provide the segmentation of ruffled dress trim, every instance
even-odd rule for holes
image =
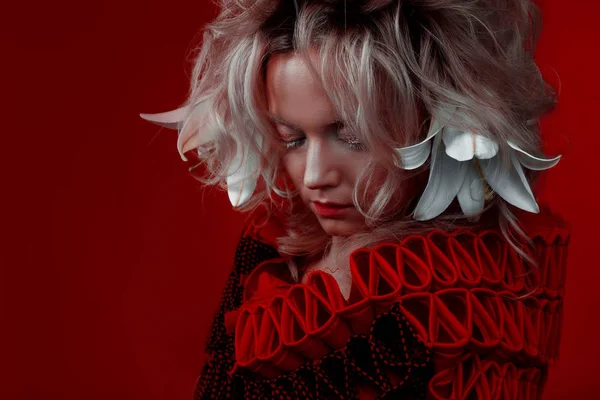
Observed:
[[[372,322],[367,334],[352,334],[342,347],[334,351],[329,350],[312,361],[303,360],[298,367],[285,373],[273,374],[272,378],[257,379],[256,374],[247,369],[241,369],[232,374],[232,398],[255,399],[406,399],[425,399],[427,384],[433,374],[430,353],[426,346],[418,339],[402,315],[396,302],[391,309],[377,316]],[[268,368],[264,363],[259,372],[266,373]]]
[[[520,367],[510,362],[502,362],[492,359],[486,359],[475,353],[464,353],[454,367],[448,368],[435,375],[429,384],[428,399],[442,400],[469,399],[528,400],[541,399],[543,389],[547,376],[547,366],[541,367]]]
[[[243,375],[252,372],[270,380],[297,371],[302,366],[320,359],[337,350],[345,349],[354,337],[368,336],[375,317],[389,312],[394,306],[410,324],[417,337],[434,355],[436,376],[429,382],[429,394],[433,398],[463,398],[448,396],[448,382],[453,382],[452,395],[465,392],[465,386],[457,386],[464,375],[465,363],[480,368],[467,378],[469,387],[495,376],[504,381],[524,380],[537,387],[546,364],[554,362],[558,356],[567,249],[569,235],[567,229],[543,228],[531,235],[535,247],[521,246],[521,250],[537,261],[538,268],[525,261],[506,241],[499,232],[491,230],[475,233],[463,230],[454,232],[433,231],[426,235],[415,235],[407,237],[399,243],[386,243],[371,249],[359,249],[351,255],[352,290],[348,300],[344,299],[334,278],[322,271],[312,273],[305,284],[294,284],[284,259],[270,260],[259,265],[246,279],[242,306],[225,317],[229,330],[234,330],[235,366],[229,373]],[[475,354],[477,358],[465,358],[465,354]]]

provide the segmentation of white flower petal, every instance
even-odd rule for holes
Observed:
[[[479,159],[488,159],[493,157],[497,155],[499,148],[497,143],[491,139],[480,135],[475,135],[475,156]]]
[[[461,187],[457,195],[457,198],[463,212],[467,216],[473,216],[479,214],[483,210],[485,201],[484,196],[484,186],[483,179],[478,172],[473,162],[470,162],[467,168],[466,175]]]
[[[206,113],[205,103],[199,103],[190,110],[190,106],[184,106],[174,110],[162,113],[152,114],[140,114],[140,117],[157,125],[171,129],[179,130],[179,134],[177,142],[177,146],[181,159],[187,162],[188,160],[183,154],[198,147],[212,140],[214,134],[204,129],[204,125]],[[183,123],[191,111],[190,123],[183,131]]]
[[[465,161],[470,160],[474,157],[473,134],[453,127],[446,126],[442,135],[445,147],[445,151],[448,156],[458,161]]]
[[[560,155],[549,159],[536,157],[526,152],[510,141],[508,141],[508,145],[517,152],[518,159],[523,166],[531,170],[537,170],[535,171],[545,170],[553,167],[558,164],[562,156]]]
[[[515,153],[510,153],[511,165],[506,169],[498,157],[480,161],[484,177],[494,191],[506,201],[511,204],[526,211],[538,214],[539,208],[517,157]]]
[[[153,114],[149,114],[141,113],[140,117],[148,121],[153,123],[167,128],[176,130],[180,128],[186,116],[188,111],[188,107],[184,106],[177,109],[166,112]]]
[[[209,128],[206,124],[208,118],[210,114],[206,104],[207,103],[198,103],[193,109],[185,127],[181,126],[179,128],[180,130],[177,145],[181,158],[185,161],[187,161],[184,155],[187,152],[191,150],[196,149],[202,145],[214,140],[215,132],[214,128]]]
[[[427,140],[416,145],[403,148],[396,148],[395,150],[400,156],[401,164],[395,163],[397,167],[407,170],[412,170],[418,168],[424,164],[429,156],[431,147],[431,144],[428,138]]]
[[[425,221],[436,217],[444,211],[451,203],[456,196],[463,182],[467,168],[466,163],[457,161],[446,155],[442,143],[442,138],[438,135],[434,140],[432,151],[432,158],[428,183],[414,211],[414,217],[416,220]]]
[[[431,148],[431,138],[437,135],[441,131],[442,127],[437,120],[433,119],[427,136],[422,142],[409,146],[401,148],[396,148],[395,151],[399,154],[402,165],[395,164],[400,168],[407,170],[412,170],[418,168],[424,164],[429,156]]]
[[[244,204],[252,195],[256,187],[257,181],[257,174],[259,167],[259,155],[247,148],[243,148],[238,142],[236,154],[228,170],[228,175],[226,179],[229,200],[234,207],[238,207]]]
[[[458,161],[465,161],[470,160],[474,157],[481,159],[488,159],[493,157],[498,153],[499,147],[497,143],[491,139],[475,133],[465,131],[452,127],[445,127],[443,134],[444,143],[446,147],[446,154]]]

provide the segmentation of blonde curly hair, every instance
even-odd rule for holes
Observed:
[[[281,164],[281,142],[267,116],[264,88],[266,64],[273,55],[292,51],[308,58],[308,50],[318,50],[321,68],[316,73],[342,120],[373,155],[373,162],[363,168],[354,192],[354,202],[366,219],[370,231],[351,236],[335,258],[344,263],[352,249],[434,228],[450,229],[458,224],[474,227],[452,209],[432,221],[415,222],[410,215],[428,166],[408,174],[394,166],[394,148],[414,144],[425,136],[434,111],[440,107],[458,107],[473,116],[501,147],[509,140],[530,153],[540,153],[539,117],[554,108],[555,91],[544,81],[532,55],[541,29],[539,8],[531,0],[220,0],[220,14],[205,29],[195,62],[188,99],[189,110],[181,127],[178,148],[181,156],[192,149],[207,173],[198,179],[207,184],[224,186],[239,148],[259,161],[251,179],[258,179],[258,185],[251,198],[239,209],[246,211],[263,204],[274,204],[274,195],[292,199],[296,195],[286,183]],[[287,208],[288,235],[279,239],[279,250],[282,254],[313,256],[326,253],[330,240],[309,210],[296,206]],[[496,197],[487,203],[484,214],[494,218],[482,218],[477,226],[493,221],[500,226],[510,242],[514,230],[521,233],[516,219],[502,199]],[[387,178],[375,190],[369,178],[376,165],[387,169]]]

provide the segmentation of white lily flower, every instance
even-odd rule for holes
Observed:
[[[254,192],[257,184],[257,173],[259,169],[259,155],[246,148],[244,148],[238,143],[235,156],[228,169],[226,181],[227,187],[228,197],[233,207],[239,207],[248,201]],[[163,127],[180,131],[189,110],[187,106],[185,106],[174,110],[166,112],[154,114],[140,114],[140,117],[148,121]],[[178,147],[182,149],[179,154],[184,161],[188,161],[183,154],[184,153],[212,140],[212,135],[206,134],[203,136],[196,135],[190,138],[190,133],[195,130],[188,130],[188,133],[184,135],[180,134],[178,138]],[[259,136],[258,141],[259,149],[263,142]]]
[[[415,145],[395,149],[399,155],[402,162],[401,168],[408,170],[416,169],[424,164],[431,152],[430,176],[427,185],[414,211],[414,219],[422,221],[432,219],[441,214],[457,198],[463,212],[467,217],[474,217],[484,209],[486,183],[507,202],[521,209],[538,214],[539,209],[522,167],[534,170],[544,170],[554,166],[560,161],[561,155],[549,159],[536,157],[521,149],[512,142],[508,141],[510,165],[506,167],[499,156],[499,145],[494,140],[472,132],[465,131],[449,126],[443,126],[434,118],[426,139]]]

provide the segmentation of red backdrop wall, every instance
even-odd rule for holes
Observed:
[[[232,212],[224,193],[204,190],[188,173],[175,148],[176,134],[141,121],[137,113],[165,111],[182,103],[187,90],[192,46],[198,43],[200,27],[216,14],[211,1],[80,2],[69,1],[57,2],[14,2],[4,7],[0,39],[3,51],[0,73],[2,100],[2,250],[0,254],[1,354],[0,399],[190,399],[203,362],[203,342],[231,264],[243,217]],[[558,109],[542,121],[548,154],[564,153],[563,161],[548,174],[541,195],[573,225],[560,365],[552,368],[545,399],[596,398],[600,393],[595,374],[599,352],[595,319],[600,299],[596,228],[598,224],[598,136],[595,122],[600,104],[598,76],[599,2],[579,1],[568,7],[560,0],[543,0],[544,29],[537,56],[543,74],[560,90]]]

